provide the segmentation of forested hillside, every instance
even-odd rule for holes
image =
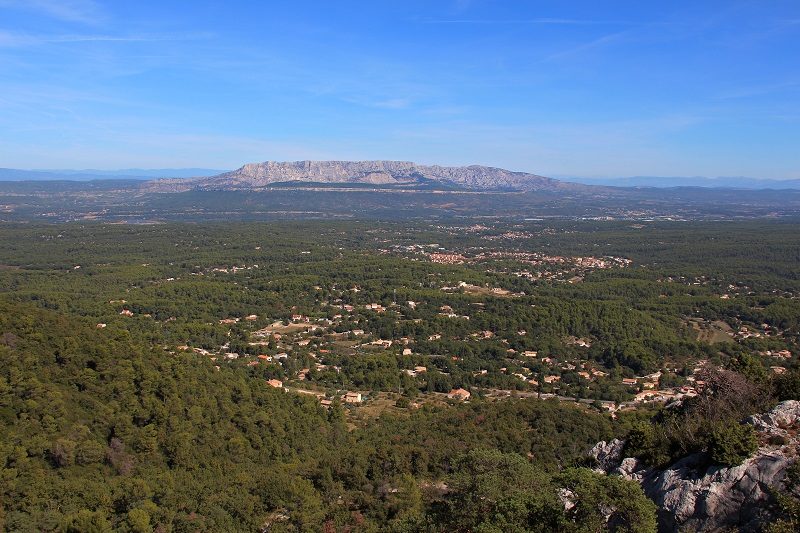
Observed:
[[[573,465],[589,445],[611,434],[612,426],[606,418],[555,404],[534,401],[422,410],[410,416],[387,416],[349,433],[341,405],[327,412],[312,399],[263,386],[264,382],[228,369],[218,371],[208,362],[184,355],[172,355],[122,334],[112,337],[53,312],[3,302],[0,389],[2,424],[3,525],[10,531],[256,531],[271,524],[271,530],[318,531],[322,523],[351,526],[367,532],[380,525],[412,531],[424,523],[435,529],[469,528],[493,517],[482,516],[479,490],[503,496],[498,505],[531,505],[554,530],[571,527],[573,517],[562,511],[557,499],[558,486],[574,486],[588,497],[621,502],[630,494],[624,514],[633,526],[643,516],[652,518],[652,510],[637,487],[578,470],[560,473],[559,467]],[[426,492],[438,490],[433,482],[451,477],[457,482],[444,498],[431,498]],[[599,511],[588,504],[587,516],[600,521]],[[503,517],[524,524],[531,516]]]

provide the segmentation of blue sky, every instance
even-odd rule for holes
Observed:
[[[800,178],[800,3],[796,1],[496,1],[484,0],[244,1],[0,0],[0,168],[144,168],[189,167],[233,168],[250,161],[313,159],[393,159],[445,164],[485,164],[555,176],[708,175]]]

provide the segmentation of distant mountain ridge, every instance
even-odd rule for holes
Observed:
[[[316,184],[355,184],[379,186],[403,186],[414,187],[437,182],[450,188],[454,185],[470,190],[536,190],[557,191],[582,190],[587,186],[567,183],[550,178],[533,174],[477,165],[458,167],[431,165],[420,165],[412,162],[379,160],[375,161],[306,161],[284,162],[269,161],[247,164],[236,170],[211,177],[183,180],[161,180],[147,184],[149,191],[176,192],[183,190],[244,190],[259,189],[280,184],[288,185],[292,182]]]
[[[209,176],[217,175],[224,171],[212,169],[198,168],[156,169],[128,169],[108,170],[86,169],[82,170],[64,169],[51,169],[31,170],[0,168],[0,181],[83,181],[106,180],[149,180],[163,178],[183,178]]]
[[[800,189],[800,179],[771,179],[740,177],[705,177],[701,176],[687,177],[632,176],[634,177],[610,178],[598,178],[566,177],[558,178],[564,181],[589,185],[596,185],[622,187],[653,187],[660,188],[683,187],[726,188],[749,189]]]
[[[250,163],[232,171],[203,168],[144,169],[140,168],[106,170],[92,169],[39,169],[35,170],[0,168],[0,182],[41,182],[56,181],[89,182],[143,182],[140,188],[152,192],[179,192],[191,190],[234,190],[241,191],[278,186],[291,187],[295,185],[309,187],[325,184],[342,187],[357,184],[388,188],[412,187],[433,189],[514,190],[588,191],[593,187],[597,190],[607,187],[665,188],[694,187],[721,189],[767,190],[800,189],[800,179],[768,179],[736,176],[732,177],[639,176],[600,178],[591,178],[576,176],[558,176],[552,178],[534,174],[478,165],[460,166],[420,165],[412,162],[377,160],[373,161],[310,161]]]

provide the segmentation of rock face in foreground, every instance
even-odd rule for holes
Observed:
[[[450,167],[434,165],[430,166],[400,161],[310,161],[282,162],[266,161],[268,162],[247,164],[237,170],[212,177],[186,180],[162,180],[148,184],[151,189],[168,191],[183,190],[243,190],[263,188],[275,183],[295,182],[336,184],[351,183],[374,185],[415,185],[427,182],[439,182],[443,184],[477,190],[513,189],[518,190],[548,190],[552,191],[582,189],[589,187],[563,182],[532,174],[482,166]]]
[[[705,454],[694,454],[681,459],[664,470],[644,469],[637,459],[623,457],[624,441],[599,442],[590,453],[596,460],[597,468],[608,474],[617,475],[640,482],[645,492],[659,507],[659,530],[665,532],[690,531],[717,531],[734,528],[746,531],[758,531],[769,516],[768,504],[772,501],[771,490],[783,490],[787,469],[797,460],[798,444],[797,430],[800,425],[800,401],[785,401],[768,413],[751,417],[746,421],[758,431],[762,444],[754,456],[735,467],[709,466]]]

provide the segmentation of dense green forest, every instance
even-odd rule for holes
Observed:
[[[126,225],[80,224],[2,226],[0,235],[0,528],[10,531],[595,531],[608,527],[623,531],[654,531],[656,510],[637,484],[587,470],[586,453],[597,441],[629,436],[629,452],[657,466],[692,451],[705,451],[719,464],[735,463],[751,436],[723,433],[730,423],[782,399],[798,398],[797,358],[800,323],[800,225],[789,222],[651,223],[533,221],[522,224],[471,226],[350,222]],[[676,395],[700,379],[717,386],[712,425],[695,424],[710,403],[687,400],[677,413],[636,399],[649,389]],[[366,400],[356,405],[343,402],[345,391],[360,391]],[[468,403],[446,396],[456,387],[472,393]],[[708,376],[696,367],[728,369]]]
[[[614,432],[608,418],[551,402],[525,401],[424,409],[407,416],[386,416],[365,427],[348,432],[342,406],[326,411],[315,400],[276,390],[231,369],[216,371],[210,362],[170,354],[124,334],[110,336],[53,312],[22,305],[2,304],[0,411],[4,428],[1,448],[3,524],[10,531],[209,531],[255,531],[272,522],[272,530],[318,531],[322,522],[368,531],[380,526],[407,532],[421,527],[470,529],[483,522],[502,529],[505,520],[526,524],[533,516],[483,516],[476,506],[466,510],[461,499],[481,499],[478,490],[503,494],[497,505],[539,513],[553,531],[574,528],[576,517],[564,513],[557,499],[557,487],[567,485],[610,504],[618,501],[625,519],[635,531],[641,519],[652,520],[652,508],[636,486],[574,469],[588,446]],[[443,498],[435,481],[453,478],[456,487]],[[587,503],[586,520],[601,520],[598,509]]]

